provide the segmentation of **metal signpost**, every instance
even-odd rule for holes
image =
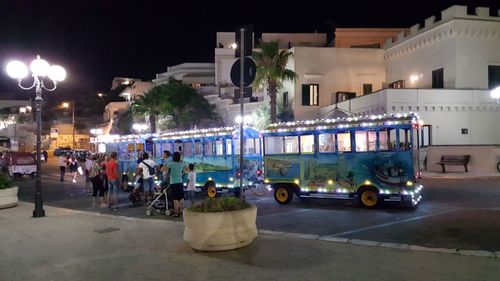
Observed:
[[[240,32],[240,36],[241,40],[239,48],[240,48],[240,114],[241,118],[240,127],[240,169],[239,167],[240,175],[240,199],[243,200],[243,181],[244,151],[244,122],[243,118],[244,114],[244,100],[243,102],[245,84],[244,81],[244,58],[245,52],[244,48],[245,44],[244,39],[245,29],[241,27]]]

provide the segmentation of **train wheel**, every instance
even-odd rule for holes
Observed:
[[[363,187],[365,188],[361,188],[358,192],[358,199],[361,205],[366,208],[373,208],[380,204],[381,200],[378,195],[378,193],[376,189],[371,187]]]
[[[285,205],[283,204],[288,204],[293,198],[293,194],[292,190],[288,187],[282,186],[275,188],[274,196],[275,200],[280,204]]]
[[[212,185],[207,186],[207,196],[210,198],[215,198],[217,195],[217,190],[215,186],[211,184]]]

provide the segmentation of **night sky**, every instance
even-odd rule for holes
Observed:
[[[30,62],[38,53],[52,64],[59,64],[67,68],[68,78],[56,92],[48,94],[54,103],[69,97],[95,94],[100,91],[108,91],[113,77],[118,76],[134,77],[151,80],[158,73],[166,71],[167,67],[184,62],[213,62],[216,31],[231,31],[243,24],[253,24],[257,36],[263,32],[326,32],[328,22],[334,22],[340,27],[408,27],[454,4],[464,4],[470,6],[486,6],[499,8],[500,1],[452,1],[448,0],[404,1],[343,1],[273,1],[269,0],[239,1],[178,0],[160,1],[128,1],[106,0],[99,1],[19,0],[0,0],[0,92],[10,92],[23,99],[31,98],[34,93],[19,90],[12,79],[7,77],[4,69],[8,60],[15,58]]]

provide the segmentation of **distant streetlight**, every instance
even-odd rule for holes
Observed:
[[[139,123],[135,123],[134,125],[133,123],[132,129],[138,132],[139,134],[145,131],[146,129],[147,131],[148,126],[147,124]]]
[[[100,99],[101,98],[105,95],[102,93],[97,93],[97,95]]]
[[[494,99],[496,99],[497,103],[500,104],[500,86],[498,87],[497,87],[491,91],[490,96]]]
[[[244,124],[249,125],[253,123],[253,117],[250,115],[245,115],[243,118],[243,120]],[[235,121],[237,124],[241,124],[242,120],[242,119],[241,115],[239,115],[235,117]]]
[[[35,197],[35,208],[33,212],[33,217],[45,217],[45,212],[43,208],[43,201],[41,187],[41,122],[41,112],[43,99],[42,96],[42,89],[49,91],[54,91],[57,86],[57,82],[63,81],[66,77],[66,72],[63,67],[56,65],[51,65],[46,61],[37,56],[37,58],[31,62],[29,69],[22,61],[12,61],[8,63],[6,69],[7,73],[10,77],[18,80],[18,86],[24,90],[29,90],[35,88],[36,98],[35,96],[36,112],[37,135],[36,148],[36,164],[37,166],[35,188],[36,186]],[[22,80],[28,76],[30,69],[32,78],[33,76],[33,84],[25,88],[22,84]],[[51,88],[47,87],[43,82],[47,75],[53,85]]]
[[[90,132],[91,134],[96,136],[101,135],[103,134],[103,130],[100,128],[96,128],[98,129],[91,129]]]
[[[73,145],[73,149],[77,148],[76,147],[75,138],[75,104],[74,99],[71,103],[72,113],[72,133]],[[69,108],[70,106],[70,102],[63,102],[61,106],[64,108]]]

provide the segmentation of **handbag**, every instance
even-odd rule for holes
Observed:
[[[141,162],[146,165],[148,168],[149,175],[153,176],[154,175],[156,174],[156,170],[152,167],[143,161]]]
[[[82,166],[78,166],[78,168],[77,169],[79,174],[82,175],[83,175],[83,171],[81,167]]]

